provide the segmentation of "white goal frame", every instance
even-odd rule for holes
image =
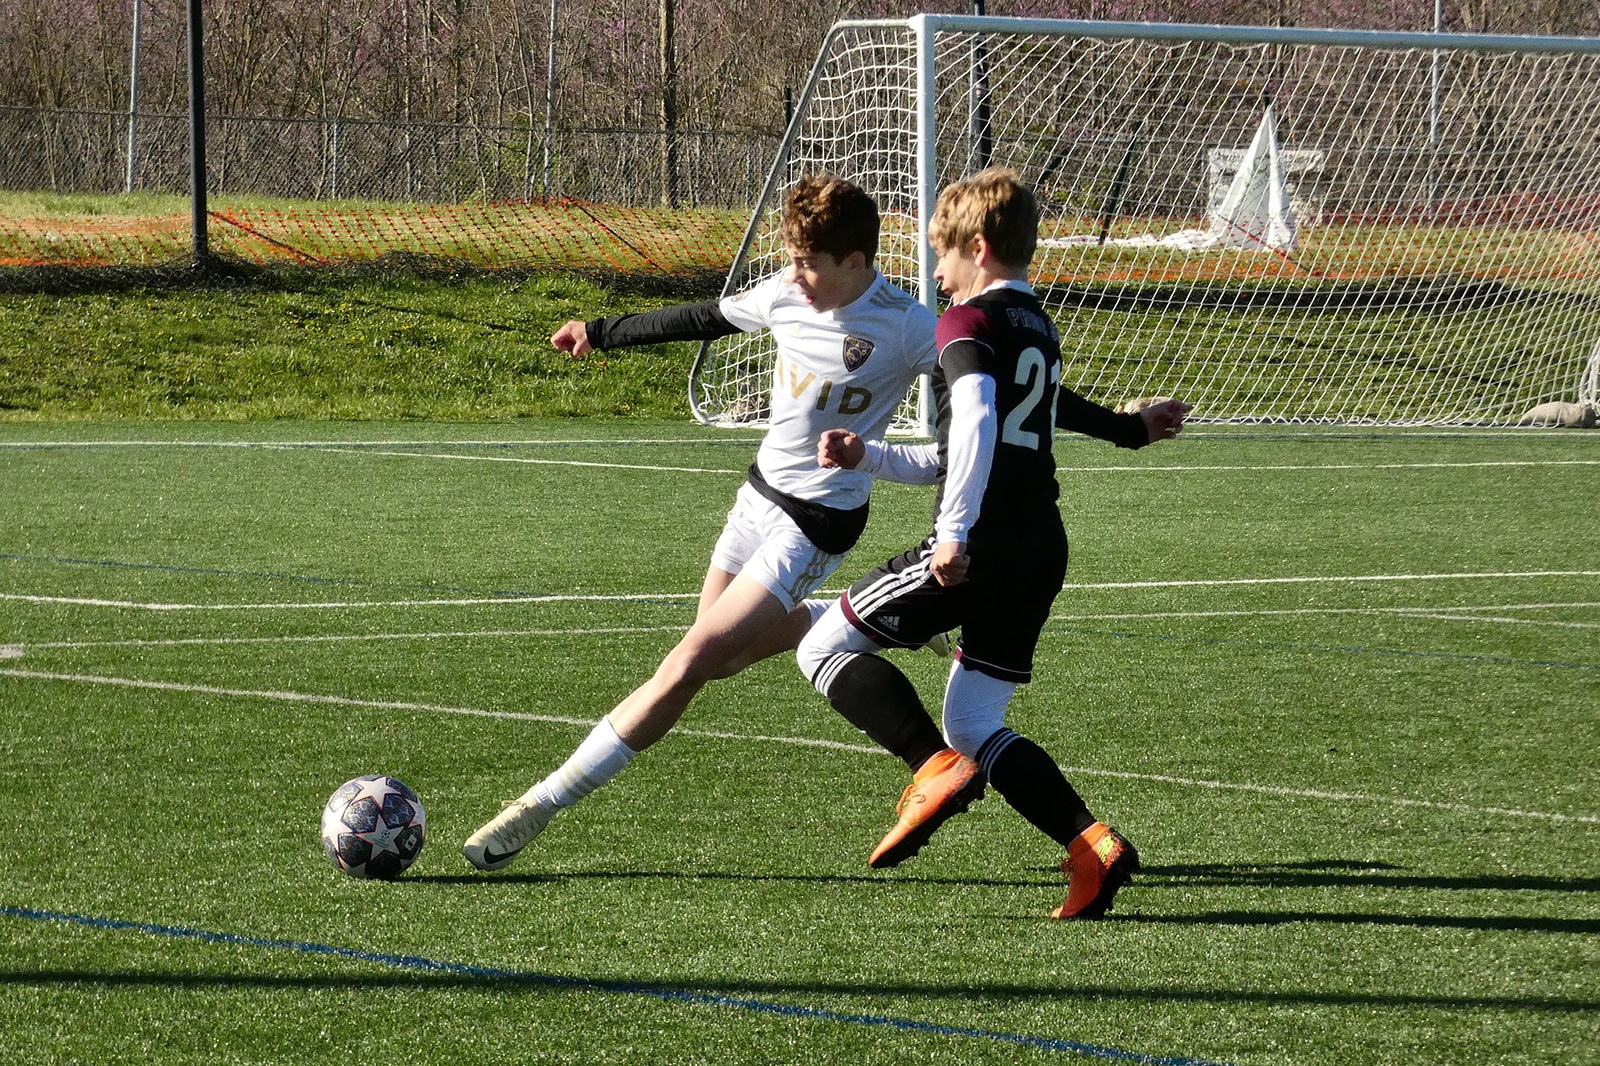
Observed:
[[[1112,407],[1163,394],[1190,399],[1196,421],[1409,425],[1510,425],[1536,404],[1591,394],[1600,316],[1600,39],[1384,32],[920,15],[907,20],[840,21],[826,35],[723,286],[726,296],[784,267],[776,226],[783,193],[802,172],[830,171],[858,183],[878,199],[885,224],[877,263],[885,275],[937,311],[928,223],[938,188],[988,163],[1013,166],[1040,191],[1044,212],[1035,281],[1062,330],[1067,386]],[[750,334],[703,344],[690,375],[690,409],[703,424],[762,425],[773,351],[768,337]],[[1273,203],[1273,238],[1229,243],[1217,235],[1255,225],[1218,212]],[[926,434],[932,427],[925,389],[914,389],[896,428]],[[1241,170],[1258,160],[1253,191]],[[1382,167],[1368,187],[1362,167]]]

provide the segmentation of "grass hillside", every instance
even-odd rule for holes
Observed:
[[[496,419],[535,416],[687,416],[686,381],[695,348],[687,344],[634,349],[575,360],[551,347],[548,337],[563,321],[655,307],[678,299],[711,297],[679,283],[595,281],[573,274],[497,274],[469,271],[249,271],[203,283],[177,283],[159,271],[16,271],[0,281],[0,421],[78,419]]]

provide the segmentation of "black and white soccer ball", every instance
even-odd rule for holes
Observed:
[[[398,779],[379,773],[348,780],[331,794],[324,809],[321,822],[321,836],[326,853],[336,868],[354,877],[392,879],[407,869],[419,855],[425,840],[426,817],[421,801],[413,790]]]

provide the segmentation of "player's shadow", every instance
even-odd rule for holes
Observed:
[[[1164,887],[1229,886],[1269,889],[1326,888],[1565,893],[1586,894],[1600,890],[1600,879],[1585,877],[1564,878],[1541,875],[1441,875],[1408,873],[1398,865],[1342,860],[1320,860],[1294,863],[1153,865],[1142,868],[1134,883],[1158,890]],[[1113,920],[1156,925],[1198,925],[1271,926],[1305,923],[1352,926],[1437,928],[1587,935],[1600,934],[1600,919],[1521,914],[1447,914],[1389,910],[1227,910],[1176,914],[1150,910],[1125,908],[1108,916]]]
[[[1237,909],[1176,913],[1162,910],[1159,893],[1166,889],[1202,886],[1229,886],[1265,889],[1333,888],[1565,893],[1586,894],[1600,890],[1600,878],[1503,874],[1465,875],[1414,874],[1392,864],[1336,860],[1314,860],[1305,862],[1168,864],[1142,866],[1132,885],[1143,892],[1118,896],[1119,909],[1108,914],[1109,921],[1172,926],[1273,926],[1299,924],[1349,926],[1435,928],[1587,935],[1600,934],[1600,919],[1520,914],[1457,914],[1388,910],[1304,910]],[[473,885],[490,892],[582,881],[745,882],[778,882],[834,886],[887,886],[1033,890],[1060,886],[1060,873],[1053,868],[1042,868],[1030,879],[923,876],[916,874],[770,874],[717,871],[652,870],[594,870],[573,872],[488,874],[471,873],[406,876],[403,881],[439,885]],[[1004,920],[1034,920],[1032,915],[995,915]]]
[[[1600,919],[1587,919],[1532,916],[1489,916],[1317,911],[1248,911],[1238,910],[1176,915],[1112,912],[1107,920],[1150,925],[1197,926],[1270,926],[1300,924],[1349,925],[1380,927],[1426,928],[1588,935],[1600,934]]]
[[[628,870],[597,870],[542,873],[478,873],[403,875],[399,880],[403,882],[443,885],[468,884],[485,888],[559,884],[564,882],[648,880],[678,883],[700,881],[794,883],[824,886],[863,885],[883,886],[897,884],[974,888],[1037,888],[1043,886],[1059,887],[1062,882],[1060,872],[1052,867],[1047,874],[1032,880],[887,874],[769,874],[716,871]]]
[[[1521,874],[1436,875],[1407,873],[1404,867],[1391,864],[1340,860],[1315,860],[1289,863],[1218,863],[1155,865],[1143,865],[1138,876],[1143,883],[1164,882],[1191,885],[1224,885],[1275,888],[1321,887],[1398,888],[1507,891],[1537,891],[1583,893],[1600,892],[1600,877],[1557,877]]]

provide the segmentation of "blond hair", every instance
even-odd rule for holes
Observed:
[[[1016,171],[1009,168],[991,167],[946,187],[939,196],[929,229],[930,242],[941,253],[967,244],[982,235],[999,262],[1014,267],[1026,267],[1031,261],[1037,245],[1039,212],[1036,199],[1031,189],[1022,184]]]

